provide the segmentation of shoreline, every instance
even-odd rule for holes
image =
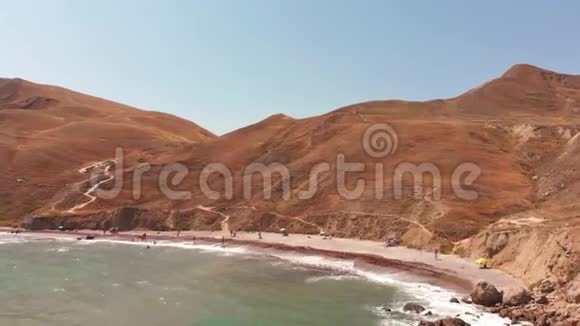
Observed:
[[[17,238],[55,240],[59,247],[61,243],[109,244],[113,246],[124,245],[135,246],[156,251],[155,246],[161,248],[194,249],[218,253],[223,252],[227,255],[246,255],[253,256],[257,259],[278,259],[294,265],[313,268],[330,275],[361,277],[371,282],[383,285],[393,286],[411,296],[407,300],[385,305],[378,300],[372,310],[382,320],[389,320],[391,311],[396,314],[404,314],[414,322],[425,320],[435,320],[447,317],[457,317],[473,325],[484,326],[512,325],[510,320],[481,306],[464,302],[452,302],[452,297],[461,301],[462,295],[470,293],[471,281],[459,277],[450,269],[439,269],[426,262],[420,262],[420,257],[411,258],[407,253],[414,250],[398,247],[385,248],[381,243],[368,241],[368,244],[381,247],[406,255],[407,259],[402,260],[384,256],[383,252],[365,253],[365,241],[348,239],[331,239],[323,240],[322,237],[296,234],[285,237],[275,233],[262,233],[263,240],[258,240],[258,233],[238,233],[237,238],[224,238],[225,247],[221,246],[223,232],[204,232],[186,231],[177,236],[175,231],[167,232],[136,230],[112,234],[91,230],[64,231],[52,230],[34,231],[24,231],[12,235]],[[427,313],[412,313],[404,310],[406,304],[418,304],[426,309]],[[349,251],[340,250],[342,245],[349,245],[351,240],[360,246]],[[8,234],[16,229],[0,228],[0,234]],[[438,264],[449,264],[448,258],[442,257]],[[144,233],[148,234],[146,240],[142,242],[138,237]],[[302,241],[311,241],[310,246],[301,246]],[[429,256],[434,260],[432,253],[415,251]],[[94,236],[94,239],[86,239],[86,236]]]
[[[515,288],[525,288],[523,282],[508,274],[497,270],[491,269],[481,270],[475,263],[471,263],[457,256],[440,254],[437,260],[432,253],[403,247],[386,247],[383,243],[374,241],[337,238],[325,239],[318,235],[294,234],[284,237],[277,233],[262,233],[262,239],[258,239],[257,233],[247,232],[239,232],[235,238],[231,238],[229,234],[218,231],[182,231],[178,237],[175,231],[164,231],[136,230],[121,232],[113,234],[94,230],[62,231],[54,230],[36,230],[34,231],[24,231],[20,234],[73,238],[94,236],[96,240],[142,241],[137,237],[144,233],[148,235],[145,242],[160,241],[166,241],[179,243],[190,242],[194,240],[215,244],[221,243],[223,237],[225,246],[229,245],[249,247],[258,254],[271,254],[275,252],[293,253],[326,257],[341,260],[349,260],[366,269],[375,270],[390,273],[403,273],[411,281],[417,281],[452,290],[462,295],[468,294],[478,281],[486,281],[495,285],[499,289],[504,291]],[[0,232],[8,233],[16,229],[0,227]]]

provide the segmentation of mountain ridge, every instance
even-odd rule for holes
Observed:
[[[421,102],[394,100],[365,102],[348,106],[317,116],[301,119],[275,115],[222,136],[194,138],[201,133],[180,134],[191,126],[169,123],[159,132],[149,131],[163,125],[156,117],[127,114],[128,122],[140,122],[138,129],[123,122],[114,140],[128,150],[123,179],[128,186],[114,199],[97,198],[87,204],[86,190],[90,190],[88,178],[77,171],[90,163],[111,160],[115,149],[110,139],[100,140],[110,133],[92,135],[87,121],[75,115],[74,130],[64,128],[72,138],[89,137],[81,149],[73,143],[53,143],[61,134],[51,129],[45,142],[28,145],[16,125],[30,126],[29,120],[13,118],[15,111],[32,120],[51,110],[0,110],[0,126],[13,132],[0,145],[13,151],[4,152],[13,157],[9,178],[1,181],[0,212],[14,212],[14,217],[5,221],[30,228],[102,228],[182,230],[236,230],[277,232],[282,226],[290,232],[317,234],[322,230],[340,237],[380,240],[396,238],[409,247],[457,253],[470,258],[488,256],[494,266],[516,275],[530,285],[549,279],[569,285],[576,280],[580,232],[580,172],[576,167],[580,157],[580,92],[579,75],[560,74],[528,65],[516,65],[495,79],[457,97]],[[370,127],[389,125],[396,148],[385,157],[370,156],[364,139]],[[164,166],[177,164],[189,171],[175,188],[190,193],[186,198],[170,200],[158,186]],[[475,164],[482,172],[466,189],[478,193],[474,200],[466,200],[453,193],[458,181],[452,178],[456,169],[464,163]],[[420,165],[424,163],[433,165],[440,174],[440,184],[427,177],[417,185],[412,178],[403,178],[399,185],[393,172],[402,164]],[[362,181],[365,185],[360,196],[348,200],[339,191],[338,167],[340,158],[362,165],[365,169],[345,175],[343,186],[352,190]],[[287,169],[289,177],[277,173],[265,187],[260,176],[251,176],[250,193],[245,188],[244,169],[257,164],[267,168],[281,165]],[[226,180],[217,173],[206,179],[209,188],[221,195],[210,199],[200,186],[203,170],[216,163],[231,173],[231,198],[225,197]],[[313,197],[301,198],[300,194],[311,185],[311,172],[318,163],[328,163],[329,170],[318,175]],[[111,188],[116,180],[105,171],[99,176],[103,190]],[[85,119],[102,115],[89,98]],[[141,178],[141,197],[134,198],[131,180]],[[86,149],[99,152],[80,160],[74,155]],[[135,166],[150,162],[151,169],[138,175]],[[45,127],[59,122],[48,118],[36,124]],[[144,132],[152,139],[145,142],[135,135]],[[38,158],[37,148],[52,149]],[[45,162],[43,173],[31,173],[39,169],[38,162]],[[401,190],[401,198],[393,195],[398,184]],[[108,121],[108,128],[116,129],[115,121]],[[66,117],[69,107],[57,112]],[[285,181],[289,184],[289,196],[285,195]],[[440,200],[433,197],[438,191],[442,194]],[[384,173],[377,174],[378,163]],[[264,196],[266,190],[271,193],[270,199]]]

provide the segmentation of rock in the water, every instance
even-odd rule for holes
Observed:
[[[503,304],[510,306],[520,306],[528,304],[532,301],[532,297],[530,293],[525,289],[510,289],[504,293],[503,298]]]
[[[459,304],[460,302],[457,298],[453,297],[450,299],[450,303],[455,303]]]
[[[458,318],[453,318],[449,317],[447,318],[441,319],[433,322],[429,321],[422,321],[417,325],[420,326],[469,326],[471,325],[462,320]]]
[[[461,298],[461,302],[468,304],[472,304],[473,303],[470,297],[469,296],[465,296]]]
[[[419,326],[435,326],[435,323],[430,321],[420,321],[418,325]]]
[[[489,307],[495,306],[497,304],[501,304],[503,301],[503,293],[497,290],[495,286],[489,283],[483,281],[476,284],[473,289],[470,296],[473,303]]]
[[[403,311],[408,312],[413,312],[418,314],[426,310],[424,307],[418,304],[414,303],[408,303],[404,305],[403,310]]]
[[[378,308],[385,312],[390,312],[393,310],[385,305],[382,305]]]

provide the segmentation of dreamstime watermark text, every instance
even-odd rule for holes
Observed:
[[[331,184],[335,186],[335,193],[345,200],[356,200],[368,195],[370,189],[375,200],[380,200],[390,197],[398,201],[409,195],[417,197],[429,196],[431,200],[440,200],[443,195],[444,184],[449,184],[452,195],[459,199],[469,201],[478,199],[478,194],[473,187],[483,171],[475,162],[463,162],[456,165],[450,173],[444,174],[435,162],[412,162],[402,161],[390,166],[388,171],[385,163],[395,155],[399,147],[399,136],[390,124],[374,124],[365,129],[361,136],[360,147],[367,158],[364,162],[350,161],[345,153],[338,153],[330,160],[313,164],[306,175],[293,176],[288,166],[280,163],[251,162],[240,170],[233,170],[224,162],[212,162],[194,170],[182,163],[169,163],[155,169],[156,176],[152,178],[153,165],[142,163],[128,168],[124,166],[124,150],[117,147],[114,159],[98,163],[83,169],[82,172],[92,174],[88,180],[95,197],[102,199],[114,199],[125,190],[125,183],[129,183],[133,200],[140,200],[144,195],[144,179],[153,180],[161,193],[169,200],[179,201],[190,200],[194,191],[198,191],[207,198],[213,200],[233,200],[237,194],[247,201],[258,198],[269,200],[275,196],[282,200],[309,200],[315,197],[322,188]],[[236,182],[241,183],[241,191],[236,192]],[[184,184],[191,186],[193,178],[194,189],[187,189]],[[216,178],[221,181],[212,183]]]

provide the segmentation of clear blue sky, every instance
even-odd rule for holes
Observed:
[[[514,63],[530,63],[563,72],[580,73],[580,2],[576,1],[366,1],[313,0],[271,1],[238,0],[176,1],[28,1],[0,0],[0,76],[21,78],[58,85],[143,108],[169,112],[191,120],[219,134],[256,122],[272,114],[282,112],[294,117],[305,117],[324,113],[342,106],[366,100],[396,98],[420,100],[455,96],[501,73]]]

